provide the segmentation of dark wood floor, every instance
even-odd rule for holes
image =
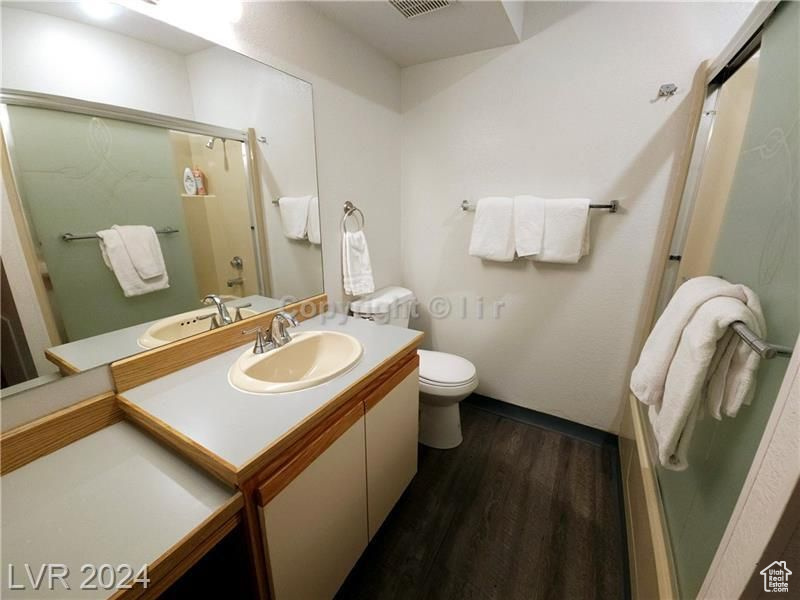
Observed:
[[[615,599],[627,596],[623,522],[618,496],[616,446],[594,443],[492,414],[467,403],[462,404],[464,443],[456,449],[442,452],[420,446],[419,472],[338,593],[337,599],[436,599],[447,600],[478,599]]]

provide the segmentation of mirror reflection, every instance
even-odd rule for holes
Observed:
[[[3,395],[61,375],[79,372],[246,318],[322,292],[322,277],[311,86],[297,78],[123,8],[103,24],[92,21],[73,3],[3,3],[2,8],[3,67],[2,84],[3,169],[4,173],[2,279],[3,304],[2,375]]]

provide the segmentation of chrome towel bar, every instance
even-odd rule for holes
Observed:
[[[606,204],[590,204],[589,207],[591,209],[600,209],[607,210],[611,213],[614,213],[618,212],[619,206],[619,200],[613,200]],[[468,200],[463,200],[461,203],[461,209],[464,211],[474,211],[476,207],[473,203]]]
[[[777,356],[782,357],[790,357],[793,351],[791,347],[771,344],[762,339],[741,321],[734,321],[730,326],[737,335],[751,348],[764,359],[771,359]]]
[[[96,233],[86,234],[79,234],[65,233],[60,236],[62,240],[69,242],[75,240],[95,239],[99,239],[99,237]],[[156,232],[158,234],[168,234],[177,233],[180,231],[177,229],[169,226],[162,229],[157,229]]]

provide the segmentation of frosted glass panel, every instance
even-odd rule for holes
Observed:
[[[49,110],[11,106],[8,110],[14,145],[13,149],[20,193],[32,225],[31,231],[47,270],[67,340],[80,339],[197,308],[199,300],[180,200],[176,187],[172,151],[167,130],[132,123]],[[141,296],[124,298],[113,273],[104,265],[97,240],[64,242],[61,237],[64,232],[83,233],[106,229],[115,224],[178,228],[179,233],[159,237],[170,281],[170,288]]]
[[[707,274],[717,275],[749,286],[759,294],[767,321],[769,342],[793,346],[800,326],[800,296],[798,290],[800,232],[798,202],[800,98],[800,74],[798,32],[800,28],[800,3],[782,3],[765,27],[754,94],[730,190]],[[674,555],[681,598],[695,598],[726,527],[759,444],[789,360],[780,358],[761,362],[755,397],[750,407],[744,407],[736,418],[717,421],[707,416],[697,424],[689,457],[689,469],[683,472],[657,471]]]

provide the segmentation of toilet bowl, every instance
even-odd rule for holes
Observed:
[[[450,449],[459,445],[462,439],[459,403],[477,388],[478,380],[474,365],[463,357],[443,352],[427,350],[419,350],[420,363],[419,370],[420,410],[419,441],[424,445],[440,449]],[[408,327],[410,312],[416,300],[412,292],[406,288],[391,286],[377,291],[352,302],[350,308],[354,316],[370,320],[380,324]]]

